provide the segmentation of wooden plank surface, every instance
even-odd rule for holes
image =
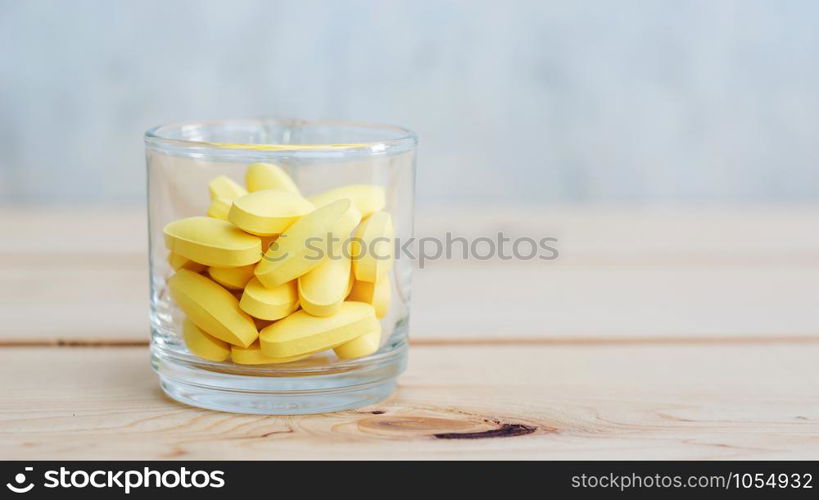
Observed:
[[[212,459],[401,458],[473,459],[490,458],[617,459],[819,459],[819,342],[798,343],[658,345],[512,345],[496,346],[444,345],[412,347],[409,369],[401,378],[398,393],[384,402],[360,410],[304,417],[269,417],[234,415],[184,407],[163,397],[151,371],[146,347],[7,347],[0,350],[0,459]]]
[[[813,305],[819,286],[819,207],[811,206],[760,207],[695,209],[597,208],[565,207],[499,209],[489,216],[467,208],[445,208],[419,211],[417,234],[442,237],[448,231],[469,237],[493,235],[501,229],[511,236],[557,236],[560,258],[556,261],[435,261],[414,273],[411,337],[417,340],[505,338],[510,340],[541,338],[572,339],[696,338],[819,337],[819,318]],[[0,343],[106,340],[145,342],[148,337],[147,311],[148,307],[145,216],[141,209],[37,209],[5,208],[0,211],[0,222],[5,236],[0,245]]]
[[[454,234],[469,237],[496,234],[558,236],[561,256],[556,262],[438,261],[417,272],[413,289],[410,364],[396,395],[381,404],[355,411],[304,417],[267,417],[231,415],[186,407],[164,398],[150,369],[147,347],[147,278],[144,215],[141,209],[0,209],[0,420],[0,458],[26,459],[179,458],[553,458],[574,459],[819,458],[819,320],[814,302],[819,293],[819,206],[676,209],[551,207],[501,209],[488,216],[467,207],[420,211],[417,231],[420,236]],[[54,347],[61,342],[85,347]]]

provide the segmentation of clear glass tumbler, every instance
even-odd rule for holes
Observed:
[[[276,339],[289,338],[305,325],[337,327],[322,309],[318,321],[308,314],[300,300],[284,319],[261,318],[242,302],[258,263],[209,261],[238,255],[232,248],[209,247],[233,244],[211,237],[209,230],[241,232],[242,241],[260,240],[259,262],[265,260],[265,248],[275,247],[277,234],[245,234],[231,211],[249,207],[252,220],[281,223],[270,231],[283,235],[300,220],[327,202],[327,191],[365,186],[384,193],[382,205],[363,208],[351,237],[374,216],[367,213],[375,208],[391,219],[394,232],[390,244],[412,238],[413,224],[416,136],[407,129],[379,124],[283,119],[249,119],[167,124],[145,132],[148,185],[151,296],[150,309],[152,363],[164,392],[174,399],[194,406],[230,412],[269,414],[299,414],[337,411],[374,403],[390,395],[406,363],[412,262],[398,256],[375,284],[360,281],[352,263],[345,302],[381,304],[368,309],[379,311],[369,325],[380,325],[380,341],[363,357],[342,356],[334,342],[353,330],[335,329],[317,344],[275,344],[301,348],[299,357],[272,358],[261,337],[251,345],[237,345],[276,324]],[[296,195],[282,194],[279,185],[251,204],[235,201],[247,196],[245,183],[249,165],[262,163],[294,181]],[[169,243],[166,227],[173,222],[197,217],[195,226]],[[284,214],[293,219],[270,219],[264,210],[276,210],[282,199],[293,201],[302,211]],[[243,341],[227,342],[221,324],[242,324]],[[172,287],[174,275],[182,275],[193,290],[184,289],[184,304]],[[301,293],[295,277],[287,293]],[[263,183],[250,190],[253,195],[270,187]],[[301,323],[286,320],[299,313]],[[213,179],[223,183],[213,192]]]

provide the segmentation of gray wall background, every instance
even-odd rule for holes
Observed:
[[[259,1],[28,1],[0,0],[0,202],[140,202],[145,195],[141,132],[155,124],[174,120],[271,115],[392,122],[414,128],[422,139],[417,192],[422,202],[491,200],[500,202],[627,201],[819,201],[819,1],[568,1]]]

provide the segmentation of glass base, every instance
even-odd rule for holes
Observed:
[[[278,415],[310,414],[332,412],[361,407],[381,401],[394,392],[397,376],[405,369],[407,348],[404,340],[371,356],[349,361],[303,366],[272,365],[262,366],[247,366],[210,362],[169,350],[157,343],[152,344],[152,361],[163,391],[173,399],[192,406],[221,411],[239,413]]]

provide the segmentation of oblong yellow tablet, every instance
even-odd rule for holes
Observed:
[[[356,358],[366,356],[374,353],[379,349],[381,340],[381,327],[380,323],[376,323],[376,328],[352,340],[338,346],[334,348],[334,352],[339,358],[346,359]]]
[[[329,316],[338,312],[345,298],[350,279],[351,262],[349,258],[338,256],[334,258],[328,258],[318,266],[298,278],[298,291],[300,306],[308,313],[315,316]]]
[[[300,307],[296,280],[271,288],[266,288],[254,277],[247,283],[239,303],[241,309],[255,318],[271,321],[283,318]]]
[[[216,198],[212,200],[210,205],[206,213],[207,216],[219,219],[226,220],[231,206],[232,205],[232,201],[221,198]]]
[[[264,286],[272,288],[297,278],[317,266],[326,258],[328,245],[327,241],[338,221],[349,208],[351,202],[345,199],[336,201],[319,208],[300,218],[273,242],[256,268],[255,275]]]
[[[334,248],[340,249],[344,243],[350,236],[355,228],[358,226],[362,219],[361,213],[354,204],[350,204],[349,209],[345,212],[334,226],[332,230],[333,235],[336,239],[336,247]]]
[[[258,338],[258,333],[251,317],[239,308],[239,302],[229,291],[207,278],[194,272],[183,269],[177,272],[168,279],[168,286],[171,296],[179,307],[185,312],[187,316],[198,328],[215,337],[231,344],[246,347]]]
[[[373,305],[377,319],[385,317],[388,311],[391,300],[391,288],[389,274],[384,274],[376,279],[375,283],[364,281],[355,280],[348,296],[348,300],[364,302]]]
[[[369,218],[364,220],[358,228],[351,244],[351,252],[353,259],[353,269],[357,280],[375,282],[378,277],[383,275],[392,267],[394,253],[393,242],[394,230],[391,215],[386,212],[381,211],[373,213]]]
[[[230,355],[233,362],[239,364],[247,365],[278,364],[287,363],[307,358],[310,354],[279,358],[272,358],[264,355],[261,351],[258,340],[246,348],[232,346]]]
[[[207,267],[205,265],[198,263],[184,257],[173,252],[169,252],[167,257],[167,261],[175,271],[183,268],[199,273]]]
[[[233,289],[243,289],[246,285],[254,276],[255,265],[252,264],[247,266],[233,267],[208,267],[208,275],[215,281],[226,288]]]
[[[211,180],[209,184],[209,193],[212,201],[219,198],[230,201],[247,194],[247,190],[227,176],[222,175]]]
[[[286,357],[313,353],[335,347],[373,330],[378,323],[371,305],[359,302],[343,302],[337,314],[326,317],[314,317],[301,309],[265,328],[260,333],[259,341],[263,353],[270,357]]]
[[[300,194],[300,191],[290,176],[280,167],[276,165],[268,163],[257,162],[252,164],[247,167],[245,177],[245,183],[248,190],[252,192],[269,189],[281,189]]]
[[[244,231],[260,236],[269,236],[282,233],[294,222],[300,217],[309,213],[314,209],[313,205],[296,193],[279,189],[269,189],[254,192],[234,200],[228,215],[228,220]]]
[[[331,244],[327,245],[326,250],[330,258],[343,257],[349,258],[352,252],[352,243],[351,236],[353,231],[362,219],[361,214],[355,206],[351,203],[347,211],[345,211],[331,230],[332,236]]]
[[[183,338],[188,349],[194,354],[202,358],[213,361],[224,361],[231,355],[231,345],[204,332],[193,323],[190,319],[186,318],[183,323]]]
[[[235,267],[253,264],[259,261],[261,257],[261,241],[258,237],[245,233],[226,221],[210,217],[197,216],[181,219],[167,224],[164,229],[165,244],[169,250],[183,257],[208,266],[227,267]]]
[[[344,241],[361,221],[363,217],[354,200],[350,197],[343,197],[344,190],[336,190],[310,198],[311,202],[316,199],[319,202],[314,204],[317,208],[342,199],[349,199],[351,202],[350,208],[343,214],[334,228],[333,233],[339,240],[336,244],[336,248],[340,248]],[[368,206],[366,202],[364,205]],[[338,191],[338,193],[332,192]],[[341,195],[340,197],[335,195]]]
[[[383,209],[385,205],[385,193],[382,187],[374,185],[347,185],[326,191],[308,198],[316,207],[322,206],[334,201],[342,199],[350,199],[364,218],[375,212]]]

